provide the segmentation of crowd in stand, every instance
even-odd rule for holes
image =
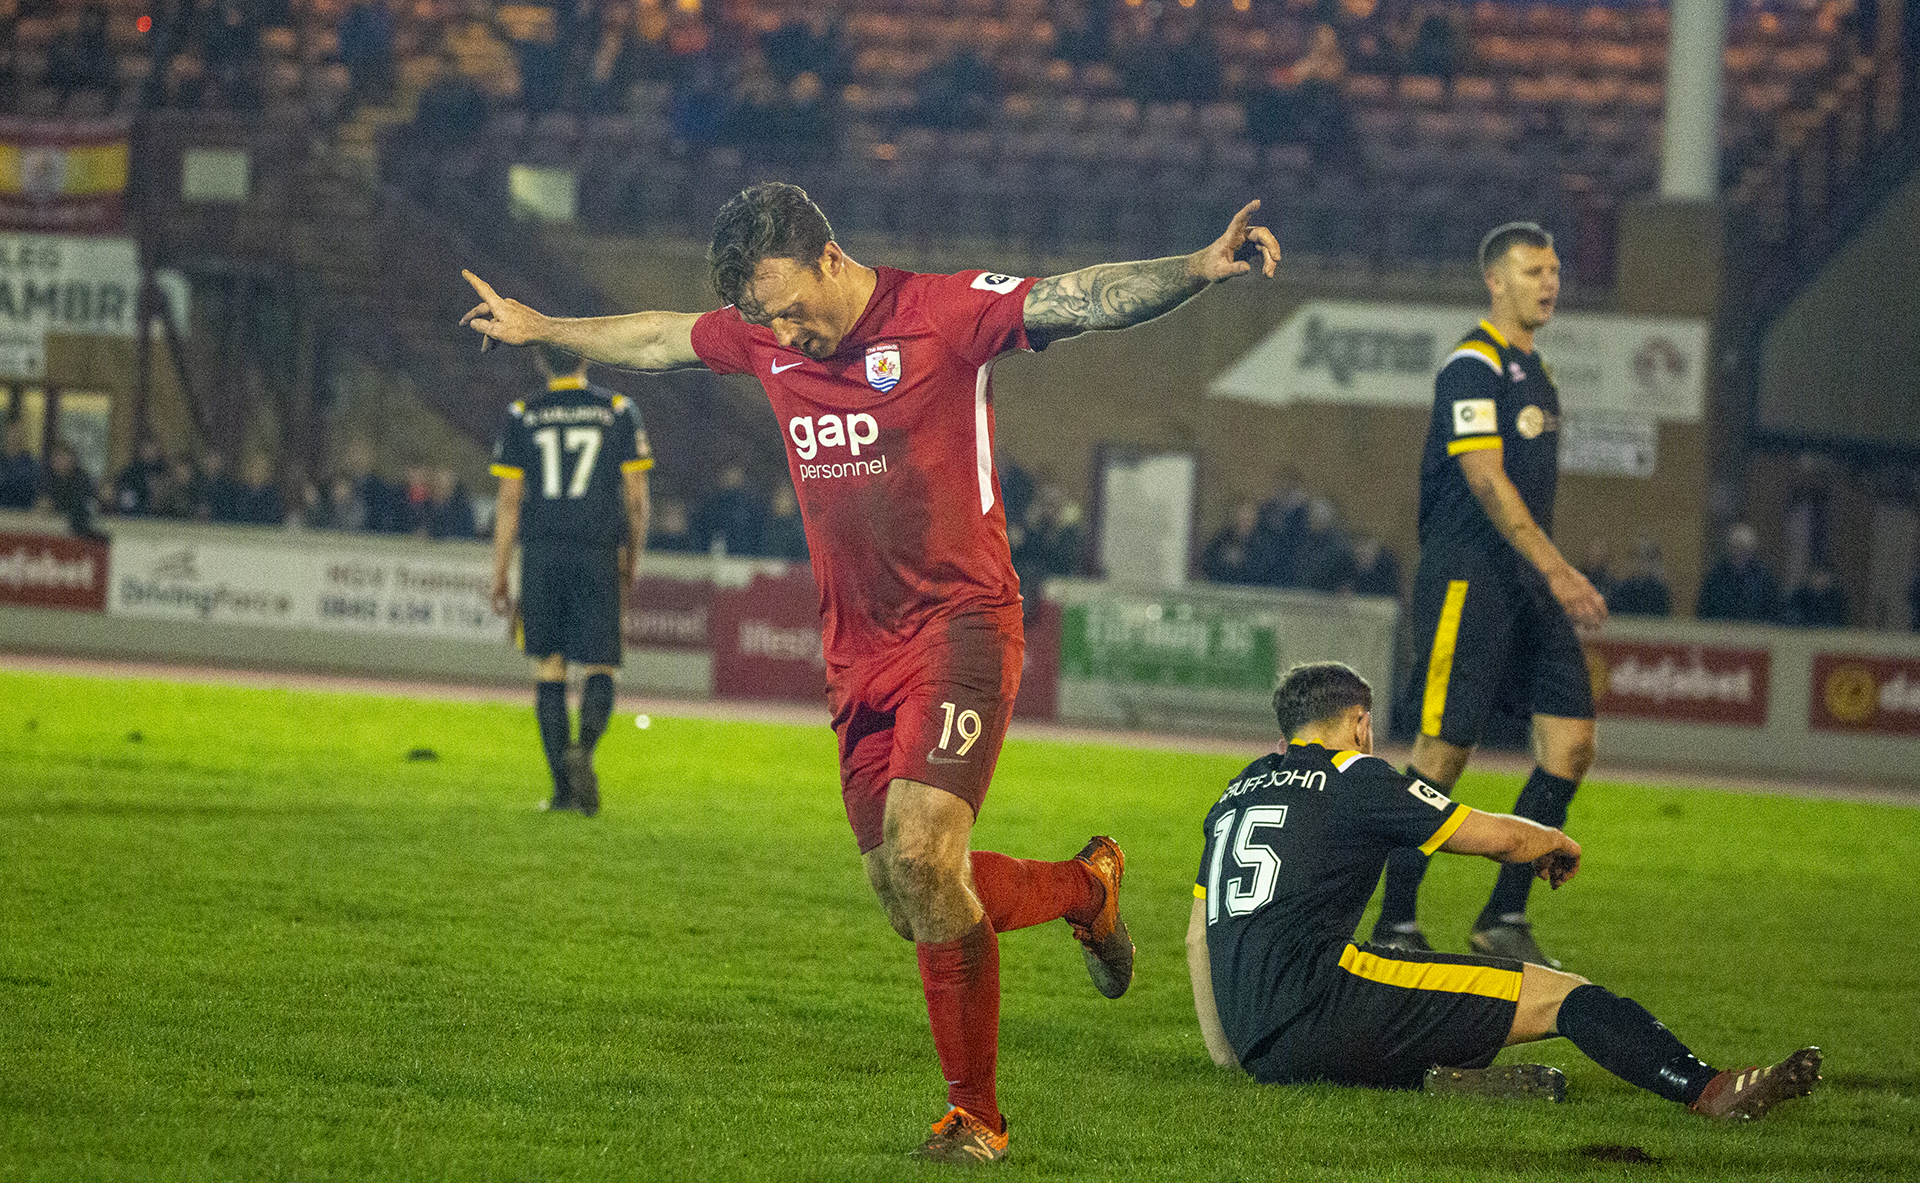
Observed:
[[[234,470],[219,451],[206,451],[198,457],[168,457],[155,439],[142,439],[132,460],[101,488],[78,464],[74,449],[63,440],[52,445],[44,467],[27,444],[18,420],[8,425],[0,461],[0,509],[38,510],[63,516],[77,535],[98,536],[101,516],[358,531],[453,539],[481,537],[475,502],[449,467],[410,466],[401,482],[388,482],[373,471],[371,448],[362,440],[348,445],[340,469],[322,482],[300,480],[296,497],[288,498],[281,468],[265,453],[250,450]]]
[[[1236,507],[1228,524],[1208,542],[1201,559],[1202,574],[1212,582],[1317,591],[1400,597],[1403,592],[1401,568],[1397,556],[1377,539],[1366,535],[1351,536],[1340,524],[1332,501],[1309,493],[1297,476],[1288,476],[1274,496],[1263,503],[1245,502]]]
[[[36,510],[61,516],[77,536],[103,537],[102,516],[338,530],[443,539],[475,539],[489,534],[491,502],[474,497],[448,466],[411,465],[397,482],[378,474],[369,441],[355,437],[343,448],[336,469],[321,481],[301,480],[292,499],[274,461],[263,452],[247,452],[234,472],[219,451],[170,458],[152,437],[140,441],[133,459],[100,489],[65,440],[54,443],[43,463],[27,443],[23,423],[14,418],[0,439],[0,510]],[[1345,530],[1331,501],[1308,491],[1297,475],[1289,475],[1270,499],[1237,505],[1227,525],[1208,541],[1199,560],[1202,577],[1215,583],[1396,597],[1406,593],[1400,561],[1380,540]],[[712,489],[694,505],[668,488],[656,488],[648,550],[805,561],[809,554],[792,484],[779,479],[770,493],[754,487],[743,464],[725,465]],[[1831,563],[1815,555],[1802,578],[1787,590],[1759,549],[1755,528],[1740,522],[1729,529],[1699,588],[1693,614],[1700,619],[1816,627],[1847,627],[1856,617]],[[1082,509],[1058,485],[1040,480],[1004,455],[998,463],[1014,566],[1024,586],[1037,589],[1048,578],[1087,570]],[[1592,544],[1580,566],[1616,615],[1666,617],[1675,608],[1659,543],[1642,534],[1623,573],[1615,570],[1605,541]],[[1912,625],[1920,629],[1920,571],[1908,591]]]

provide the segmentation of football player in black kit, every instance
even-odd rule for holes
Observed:
[[[1598,626],[1607,616],[1606,600],[1551,542],[1561,409],[1549,369],[1534,348],[1534,334],[1553,317],[1561,269],[1549,234],[1533,223],[1510,223],[1493,229],[1481,243],[1480,264],[1490,295],[1490,314],[1464,337],[1442,365],[1421,471],[1419,529],[1422,550],[1412,598],[1419,728],[1408,773],[1450,793],[1493,711],[1531,715],[1536,764],[1512,812],[1551,827],[1559,827],[1595,753],[1594,704],[1576,626]],[[1525,912],[1532,879],[1527,867],[1504,867],[1469,937],[1475,951],[1559,968],[1536,944]],[[1388,861],[1384,903],[1372,941],[1417,952],[1430,948],[1416,922],[1415,903],[1428,855],[1403,848]]]
[[[601,805],[592,752],[608,724],[613,704],[613,676],[622,662],[621,591],[637,570],[636,556],[647,538],[649,507],[647,470],[654,464],[639,409],[625,396],[592,386],[586,378],[587,363],[555,347],[536,344],[533,354],[546,380],[544,392],[512,404],[494,452],[492,471],[500,480],[494,534],[493,606],[504,615],[513,611],[508,572],[517,541],[521,549],[519,613],[524,651],[534,664],[538,728],[554,785],[544,808],[594,815]],[[576,740],[570,724],[565,686],[569,661],[585,673]]]
[[[1345,664],[1318,663],[1291,668],[1274,694],[1276,718],[1288,745],[1256,761],[1230,783],[1203,823],[1204,846],[1186,944],[1197,1015],[1210,1056],[1223,1067],[1239,1066],[1264,1083],[1328,1082],[1478,1095],[1564,1098],[1565,1075],[1545,1065],[1489,1066],[1503,1046],[1562,1036],[1615,1075],[1711,1118],[1750,1119],[1815,1087],[1821,1059],[1818,1047],[1802,1048],[1771,1067],[1720,1071],[1704,1063],[1640,1005],[1578,977],[1512,958],[1413,951],[1351,940],[1390,849],[1481,855],[1560,887],[1578,871],[1582,849],[1561,831],[1523,818],[1475,811],[1372,755],[1371,687]]]

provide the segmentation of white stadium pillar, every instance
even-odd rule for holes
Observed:
[[[1665,110],[1660,197],[1667,201],[1710,201],[1718,196],[1720,159],[1719,134],[1722,100],[1728,0],[1672,0]]]

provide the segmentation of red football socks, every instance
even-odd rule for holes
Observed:
[[[994,852],[976,851],[970,854],[974,887],[995,932],[1007,932],[1064,918],[1073,923],[1089,923],[1104,902],[1104,890],[1084,863],[1074,859],[1057,862],[1015,859]]]
[[[994,929],[985,917],[958,940],[915,945],[936,1049],[948,1087],[948,1104],[962,1108],[996,1130],[1004,1128],[995,1092],[1000,995],[998,945]]]

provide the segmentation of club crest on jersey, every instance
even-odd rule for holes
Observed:
[[[897,343],[887,342],[868,346],[865,356],[866,379],[871,387],[882,392],[889,391],[897,384],[902,375],[900,348]]]

